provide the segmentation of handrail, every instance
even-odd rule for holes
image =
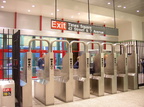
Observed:
[[[102,49],[101,48],[101,44],[98,42],[88,42],[86,43],[87,45],[87,50],[86,50],[88,53],[88,48],[89,44],[97,44],[99,47],[99,53],[101,53]]]
[[[50,46],[50,42],[48,40],[42,39],[33,39],[29,41],[29,49],[28,49],[30,53],[31,49],[31,42],[36,41],[45,41],[49,44],[47,45]]]
[[[56,40],[52,42],[51,43],[51,47],[50,51],[52,52],[53,51],[52,48],[54,42],[63,42],[67,43],[68,47],[67,48],[68,52],[67,50],[68,54],[70,50],[69,49],[70,44],[69,43],[67,40]]]
[[[86,47],[87,49],[86,44],[84,41],[71,41],[70,44],[70,52],[72,52],[72,44],[75,43],[82,43],[84,46],[84,50],[86,53]]]

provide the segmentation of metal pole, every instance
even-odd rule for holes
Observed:
[[[88,24],[90,24],[90,11],[89,0],[88,1]]]
[[[57,19],[57,0],[55,0],[55,19]]]
[[[113,6],[114,18],[114,28],[116,28],[116,24],[115,11],[115,0],[113,0]]]

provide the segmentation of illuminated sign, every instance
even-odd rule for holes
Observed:
[[[56,20],[52,19],[51,22],[51,29],[53,29],[66,30],[71,31],[82,32],[91,33],[105,35],[103,34],[109,35],[113,35],[118,36],[118,29],[114,28],[105,27],[101,26],[98,26],[86,24],[78,23],[63,21]]]
[[[68,23],[59,21],[52,20],[51,23],[51,29],[57,29],[62,30],[66,30],[67,26],[65,25]]]

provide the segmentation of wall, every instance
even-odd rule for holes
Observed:
[[[92,35],[88,33],[84,33],[80,32],[80,34],[77,34],[77,32],[69,31],[64,31],[64,33],[61,32],[61,30],[57,30],[51,29],[51,18],[46,17],[42,17],[42,31],[38,30],[40,29],[40,16],[31,15],[21,14],[17,14],[16,28],[21,30],[21,34],[24,35],[29,35],[42,36],[57,37],[72,38],[81,39],[96,40],[100,40],[113,41],[117,41],[118,39],[118,37],[114,36],[109,36],[103,37],[105,36],[96,34]],[[5,28],[9,27],[7,28],[14,28],[15,23],[14,21],[15,17],[15,13],[5,12],[0,12],[0,16],[4,16],[0,19],[1,20],[0,27],[1,27],[0,29],[0,33],[4,32],[3,31],[3,28],[7,29]],[[10,17],[12,18],[7,20],[9,21],[6,20],[8,19],[4,17]],[[5,23],[7,22],[8,22],[9,23]]]
[[[114,41],[119,39],[116,37],[107,36],[105,37],[98,35],[92,35],[85,33],[81,33],[78,35],[77,33],[73,32],[65,31],[65,33],[61,33],[61,31],[53,30],[50,29],[50,24],[49,22],[50,18],[44,17],[42,19],[42,32],[39,32],[39,16],[35,16],[18,14],[17,17],[17,28],[19,29],[23,29],[22,32],[23,34],[30,35],[36,35],[58,37],[79,38],[78,39],[83,38],[81,39],[102,40]],[[119,38],[120,42],[122,40],[136,39],[137,40],[144,40],[142,32],[143,32],[142,24],[143,20],[142,17],[117,11],[116,12],[116,19],[119,20],[125,20],[123,21],[130,24],[126,25],[124,22],[123,25],[121,23],[117,23],[117,28],[120,29]],[[87,4],[70,0],[61,0],[61,2],[58,2],[58,8],[67,9],[75,11],[87,13]],[[12,28],[13,24],[14,24],[13,19],[14,21],[14,14],[12,13],[1,12],[0,14],[0,18],[2,21],[0,24],[1,27],[7,27]],[[91,4],[90,9],[91,14],[96,15],[96,14],[106,16],[113,18],[113,10],[96,6],[92,5]],[[37,0],[37,3],[43,4],[44,3],[54,8],[54,1],[46,1]],[[24,29],[31,29],[34,31],[28,31]],[[64,18],[59,15],[59,16],[59,19]],[[125,28],[128,31],[123,32]],[[7,16],[6,20],[4,17]],[[81,21],[83,21],[82,19],[81,17]],[[68,5],[71,4],[71,6]],[[110,26],[113,27],[113,25]],[[29,1],[31,0],[26,0]],[[68,20],[70,19],[65,19]],[[7,22],[9,23],[4,23]],[[10,18],[11,16],[11,20]],[[3,15],[4,13],[4,16]],[[53,32],[50,32],[51,31]]]

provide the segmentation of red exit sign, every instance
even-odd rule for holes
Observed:
[[[67,30],[67,22],[58,21],[54,20],[51,20],[51,29],[56,29],[63,30]]]
[[[3,92],[11,92],[11,88],[3,88]]]

